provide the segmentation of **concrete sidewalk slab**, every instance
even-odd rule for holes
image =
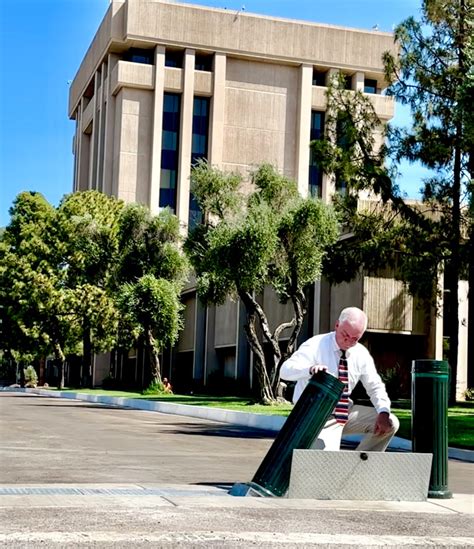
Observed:
[[[361,511],[361,502],[352,500],[332,500],[238,497],[229,496],[227,487],[167,484],[155,485],[117,484],[85,484],[35,485],[31,484],[23,486],[4,484],[0,486],[0,507],[23,508],[59,506],[64,507],[85,506],[128,506],[147,505],[169,506],[191,508],[248,509],[309,510]],[[448,500],[429,499],[422,502],[384,501],[363,501],[363,512],[392,513],[413,513],[448,515],[465,514],[474,515],[474,496],[470,494],[454,494],[453,498]]]

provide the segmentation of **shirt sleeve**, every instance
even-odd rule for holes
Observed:
[[[319,343],[317,336],[309,339],[300,346],[298,350],[294,353],[282,364],[280,372],[280,377],[285,380],[290,381],[297,381],[301,379],[308,379],[311,377],[309,371],[310,367],[316,364],[316,355]]]
[[[373,359],[368,352],[367,352],[363,358],[363,362],[361,370],[362,372],[360,379],[374,407],[378,413],[385,412],[390,413],[391,402],[389,398],[384,384],[376,369]]]

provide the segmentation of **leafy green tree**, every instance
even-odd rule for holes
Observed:
[[[147,351],[149,367],[146,369],[144,383],[145,388],[162,381],[159,359],[159,354],[166,345],[174,345],[183,326],[180,313],[183,307],[179,298],[180,286],[174,282],[169,281],[162,278],[157,278],[151,274],[146,274],[133,283],[126,283],[122,285],[118,298],[119,308],[126,313],[125,320],[131,328],[130,333],[134,334],[136,340],[142,340]]]
[[[55,357],[58,368],[58,387],[62,388],[64,384],[64,368],[65,354],[68,350],[72,351],[77,343],[79,335],[78,326],[70,312],[74,294],[66,285],[67,269],[62,260],[64,247],[61,240],[57,238],[57,221],[56,210],[38,193],[25,193],[18,195],[10,211],[11,221],[3,235],[0,250],[0,290],[8,318],[15,334],[21,334],[21,343],[28,343],[28,349],[13,348],[21,352],[32,351],[36,357],[51,353]]]
[[[196,272],[198,293],[205,303],[223,304],[227,298],[240,298],[247,311],[246,334],[255,358],[255,371],[262,402],[271,403],[276,401],[281,362],[292,352],[306,312],[305,286],[319,278],[326,247],[337,238],[337,224],[333,211],[316,199],[299,197],[296,184],[280,174],[270,165],[262,165],[251,175],[255,190],[247,198],[238,191],[243,179],[238,175],[221,172],[200,160],[191,173],[193,192],[204,214],[205,221],[190,232],[185,243],[185,249]],[[293,317],[282,323],[272,332],[265,312],[257,298],[266,285],[271,286],[282,302],[291,302],[294,310]],[[285,329],[292,330],[285,350],[281,350],[280,336]],[[263,342],[258,330],[271,349],[270,358],[264,354]]]
[[[161,383],[161,375],[159,354],[163,347],[174,343],[182,326],[180,315],[182,307],[180,301],[180,293],[188,271],[188,263],[179,248],[179,220],[168,210],[164,210],[154,217],[145,206],[133,204],[127,206],[122,210],[119,221],[119,257],[115,277],[118,295],[117,302],[122,315],[120,331],[122,335],[121,346],[144,344],[147,355],[146,367],[144,383],[146,387],[152,384]]]
[[[73,310],[81,326],[82,338],[82,384],[90,387],[92,380],[92,363],[93,353],[109,351],[115,345],[118,326],[118,311],[111,291],[112,279],[118,258],[118,238],[119,218],[124,202],[96,191],[86,191],[66,195],[62,200],[58,209],[58,232],[64,246],[64,262],[67,266],[67,286],[74,291]]]
[[[368,98],[357,92],[345,92],[335,84],[328,91],[329,127],[343,130],[345,139],[341,141],[329,132],[327,138],[314,144],[314,153],[327,173],[335,174],[347,183],[349,191],[345,199],[339,199],[339,207],[345,214],[345,221],[353,234],[352,243],[338,244],[330,258],[346,255],[348,267],[355,258],[356,264],[369,269],[386,261],[396,267],[398,275],[406,282],[411,292],[426,297],[435,297],[438,273],[444,268],[447,305],[452,317],[447,327],[449,331],[448,359],[455,379],[457,370],[459,309],[458,304],[458,281],[465,277],[469,260],[468,235],[469,223],[466,192],[472,192],[473,150],[472,102],[473,94],[472,43],[473,3],[467,0],[424,0],[421,21],[409,18],[396,28],[395,37],[400,47],[398,57],[386,52],[384,58],[386,77],[391,84],[387,93],[410,107],[414,119],[411,127],[389,131],[389,153],[396,163],[402,160],[418,161],[433,170],[433,176],[423,182],[423,205],[413,206],[403,198],[394,181],[394,174],[385,165],[387,149],[375,147],[372,134],[381,127]],[[369,190],[379,195],[384,205],[382,216],[357,212],[355,197],[360,190]],[[326,270],[332,277],[334,264],[327,263]],[[451,388],[451,402],[455,397],[456,387],[454,382]],[[348,269],[346,279],[355,271]],[[342,278],[339,270],[334,279]],[[375,218],[374,229],[369,227]]]

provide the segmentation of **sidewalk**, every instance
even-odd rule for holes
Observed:
[[[18,392],[26,392],[50,397],[74,399],[84,401],[121,407],[192,417],[247,427],[277,432],[281,429],[286,419],[284,416],[268,415],[183,404],[170,403],[161,401],[151,401],[121,397],[113,397],[102,395],[93,395],[68,391],[52,391],[40,388],[32,389],[11,388],[4,387],[0,390]],[[455,448],[448,448],[448,458],[465,462],[474,463],[474,451]],[[411,441],[394,436],[388,449],[403,451],[411,451],[412,447]],[[353,446],[358,440],[358,436],[343,437],[343,442],[349,447]]]

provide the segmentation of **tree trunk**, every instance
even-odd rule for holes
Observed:
[[[92,385],[92,353],[91,330],[89,324],[84,320],[83,327],[83,352],[82,369],[81,384],[83,387],[90,388]]]
[[[265,316],[263,312],[258,304],[248,292],[239,292],[239,295],[246,309],[247,315],[247,325],[244,327],[246,332],[248,341],[254,354],[254,369],[259,386],[259,399],[262,404],[270,404],[276,402],[276,396],[272,388],[269,375],[264,351],[257,334],[256,323],[258,318],[263,331],[269,333],[268,321],[265,327],[262,325],[262,315]],[[275,355],[273,352],[273,359],[275,359]]]
[[[64,387],[64,370],[65,356],[60,345],[57,341],[54,345],[54,353],[56,364],[58,369],[57,388],[61,391]]]
[[[148,357],[148,364],[144,376],[144,389],[155,383],[160,383],[162,382],[160,366],[159,355],[156,345],[156,342],[150,327],[145,330],[145,345]]]
[[[287,344],[285,351],[280,357],[272,379],[272,387],[275,394],[277,394],[280,381],[280,372],[281,366],[286,359],[294,352],[298,336],[302,326],[306,312],[306,299],[303,292],[301,290],[292,294],[292,301],[295,313],[295,315],[291,322],[279,326],[275,331],[274,336],[277,343],[279,340],[280,333],[286,328],[292,327],[293,329]]]

